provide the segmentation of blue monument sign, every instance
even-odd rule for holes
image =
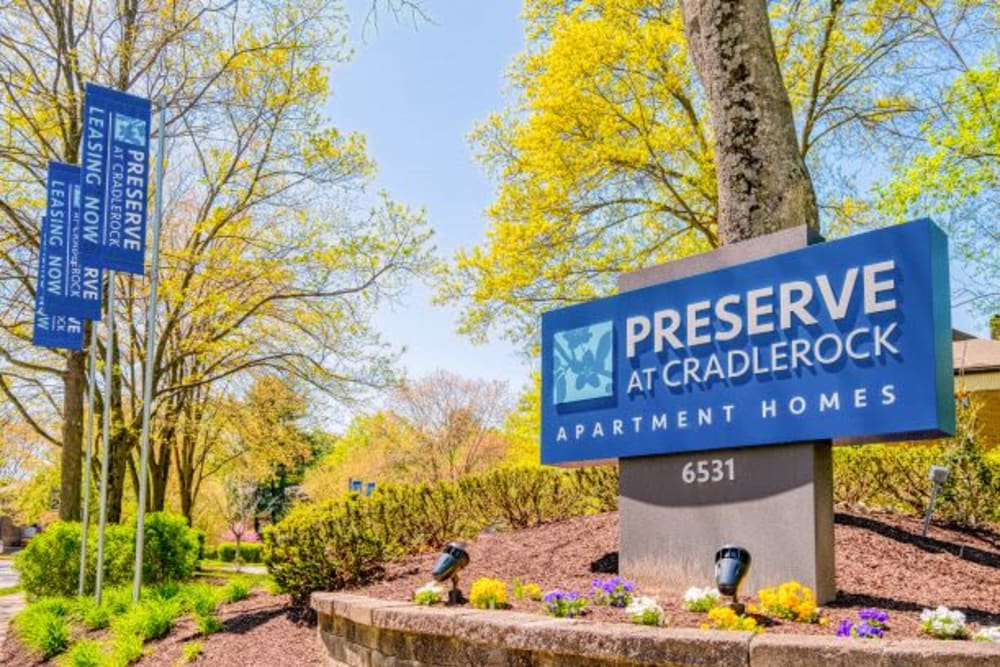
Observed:
[[[542,462],[549,464],[830,439],[880,441],[940,436],[954,431],[947,241],[944,233],[929,220],[920,220],[548,312],[542,319]]]

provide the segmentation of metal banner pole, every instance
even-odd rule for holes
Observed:
[[[78,595],[83,596],[85,588],[87,547],[87,540],[89,524],[89,506],[93,442],[94,436],[94,401],[96,366],[96,350],[97,326],[96,322],[91,322],[88,379],[88,405],[85,429],[86,448],[83,489],[82,526],[81,547],[78,588]]]
[[[162,98],[158,103],[159,111],[154,203],[153,229],[149,305],[147,320],[146,350],[143,393],[143,405],[138,499],[133,590],[133,602],[138,602],[142,583],[142,569],[144,538],[144,524],[148,482],[147,477],[149,451],[153,366],[153,360],[155,349],[155,332],[157,306],[158,260],[163,201],[162,195],[164,163],[166,111]]]
[[[108,270],[107,336],[104,373],[104,398],[102,418],[102,454],[99,511],[99,520],[95,593],[95,601],[100,605],[103,585],[104,539],[107,510],[107,487],[109,460],[111,397],[111,390],[113,371],[114,331],[115,287],[115,271]]]

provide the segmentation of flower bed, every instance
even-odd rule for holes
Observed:
[[[835,605],[818,610],[827,623],[804,623],[768,615],[764,635],[807,634],[835,638],[841,620],[862,621],[857,612],[878,606],[891,614],[889,638],[896,639],[926,637],[920,619],[921,611],[943,605],[966,612],[969,639],[988,627],[1000,625],[1000,582],[993,562],[1000,564],[1000,550],[973,536],[933,529],[936,541],[924,546],[908,543],[908,535],[919,534],[920,522],[892,517],[852,515],[841,518],[837,526],[838,581],[842,594]],[[472,563],[461,575],[462,590],[468,596],[471,584],[480,577],[537,584],[544,592],[561,591],[590,597],[596,579],[607,583],[614,575],[591,572],[591,566],[601,569],[615,563],[607,554],[617,547],[616,514],[609,513],[548,524],[526,530],[483,535],[469,545]],[[424,554],[389,565],[386,581],[360,589],[356,592],[389,600],[409,601],[417,589],[426,583],[437,554]],[[640,586],[637,595],[653,598],[673,628],[698,628],[709,621],[704,613],[685,609],[684,591],[645,591]],[[630,622],[625,608],[589,603],[581,622]],[[801,591],[789,587],[775,593],[777,603],[785,602],[797,614],[812,615],[812,606]],[[547,614],[543,602],[516,595],[508,597],[508,611]],[[940,545],[948,543],[964,545],[963,558],[948,554]],[[910,572],[905,586],[899,587],[895,572]],[[711,574],[710,562],[706,567],[706,581],[687,583],[708,587]],[[970,589],[968,581],[982,582]]]

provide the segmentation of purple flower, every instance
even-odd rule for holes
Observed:
[[[617,576],[605,580],[597,579],[592,580],[592,595],[596,604],[605,604],[616,607],[626,607],[631,600],[635,586],[634,582],[629,581]]]
[[[888,613],[884,611],[874,608],[865,608],[867,609],[862,609],[857,612],[858,617],[863,621],[867,621],[874,625],[882,626],[888,621]]]
[[[837,637],[853,637],[865,639],[877,639],[883,637],[887,629],[888,613],[875,608],[867,608],[857,611],[857,617],[862,620],[856,624],[848,618],[840,621],[837,631]]]
[[[860,638],[882,638],[884,635],[884,631],[882,628],[875,625],[871,625],[868,621],[863,621],[855,627],[856,636]]]
[[[577,591],[565,591],[557,589],[547,592],[543,597],[543,602],[550,614],[559,617],[573,617],[582,613],[586,604],[586,599],[582,598]]]

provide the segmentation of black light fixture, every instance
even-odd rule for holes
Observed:
[[[751,556],[748,550],[742,547],[734,545],[724,545],[715,553],[715,579],[717,588],[721,594],[731,596],[733,601],[729,606],[738,614],[744,614],[745,606],[738,601],[738,590],[743,580],[749,572],[751,561]]]
[[[451,542],[445,546],[442,553],[431,572],[432,577],[439,582],[450,580],[453,586],[448,593],[448,604],[461,604],[462,596],[458,586],[458,573],[469,564],[470,558],[464,544],[460,542]]]

